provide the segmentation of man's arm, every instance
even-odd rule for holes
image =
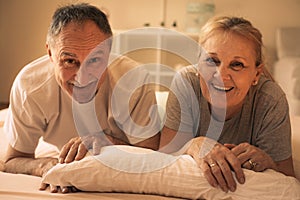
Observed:
[[[160,141],[160,133],[157,133],[157,134],[143,141],[139,142],[135,144],[134,145],[134,146],[147,148],[155,150],[158,150]]]
[[[9,145],[8,147],[6,156],[5,161],[5,172],[12,173],[18,173],[32,175],[36,176],[40,176],[40,177],[51,168],[59,162],[56,158],[34,158],[34,154],[29,154],[22,152],[19,151],[15,149]]]

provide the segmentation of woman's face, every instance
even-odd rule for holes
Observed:
[[[222,32],[217,32],[211,36],[202,46],[205,52],[201,54],[198,67],[200,75],[200,85],[203,95],[212,106],[213,108],[220,109],[226,108],[226,114],[228,115],[236,113],[241,107],[249,89],[253,85],[257,83],[261,71],[261,67],[256,67],[256,54],[253,43],[247,39],[239,35],[231,33],[225,34]]]

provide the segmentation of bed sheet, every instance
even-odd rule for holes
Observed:
[[[67,194],[57,193],[50,193],[49,190],[43,191],[38,190],[41,179],[40,177],[31,176],[27,175],[19,174],[12,174],[0,172],[0,199],[3,200],[42,200],[40,199],[47,200],[54,200],[58,199],[69,200],[79,200],[90,199],[113,200],[129,200],[133,199],[154,200],[175,200],[179,198],[175,198],[153,195],[136,194],[122,193],[103,193],[83,192],[71,193]]]
[[[3,123],[7,112],[7,108],[3,110],[0,110],[0,200],[42,200],[54,200],[58,199],[69,200],[79,200],[90,199],[113,200],[129,200],[133,199],[154,200],[175,200],[179,198],[168,197],[155,195],[120,193],[79,192],[75,193],[66,194],[56,193],[50,193],[49,189],[45,191],[39,191],[39,186],[41,182],[41,178],[39,177],[20,174],[13,174],[2,172],[4,163],[3,161],[8,143],[8,141],[4,134],[3,129]],[[58,155],[58,151],[56,147],[40,140],[39,144],[36,151],[36,156],[39,157],[52,156],[54,157]]]
[[[41,179],[40,177],[37,177],[19,174],[10,174],[1,172],[1,168],[3,167],[3,159],[5,150],[8,142],[4,135],[2,125],[4,117],[6,114],[6,110],[0,110],[0,200],[5,199],[13,200],[18,199],[27,199],[31,200],[40,199],[54,199],[62,199],[66,200],[71,199],[99,199],[108,200],[139,199],[152,200],[150,199],[164,200],[179,199],[176,198],[154,195],[137,194],[119,193],[105,193],[81,192],[69,194],[63,194],[59,193],[55,194],[49,192],[49,190],[43,191],[38,190]],[[300,120],[300,116],[292,116],[291,119],[293,132],[292,136],[293,144],[293,152],[295,172],[299,181],[300,179],[300,125],[299,127]],[[56,148],[53,146],[41,141],[37,150],[36,155],[41,157],[46,156],[56,156],[58,152]]]

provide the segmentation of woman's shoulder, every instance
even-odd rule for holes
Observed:
[[[180,76],[186,79],[191,83],[195,83],[199,82],[198,73],[198,72],[197,68],[193,65],[188,65],[190,66],[187,66],[183,68],[182,68],[178,71],[177,76]]]
[[[257,90],[258,94],[262,97],[267,97],[271,98],[275,100],[281,99],[285,94],[281,87],[274,81],[264,76],[261,76],[260,80],[257,86]]]

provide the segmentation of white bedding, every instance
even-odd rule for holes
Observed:
[[[20,174],[11,174],[2,172],[3,170],[3,162],[8,142],[8,141],[3,132],[3,124],[7,109],[3,109],[5,110],[0,110],[0,200],[54,200],[58,199],[69,200],[99,199],[104,200],[130,200],[134,199],[153,200],[174,200],[179,198],[175,198],[162,196],[146,194],[115,193],[84,192],[72,193],[68,194],[54,193],[50,193],[49,189],[45,191],[39,191],[39,185],[43,179],[40,177],[32,176]],[[36,151],[36,157],[53,156],[57,156],[58,152],[57,148],[51,145],[40,140],[39,144]]]
[[[139,194],[121,193],[109,193],[87,192],[83,192],[68,194],[53,194],[48,191],[39,191],[38,188],[40,183],[42,179],[39,177],[17,174],[11,174],[0,172],[0,195],[0,199],[33,199],[31,200],[40,199],[84,199],[102,199],[106,200],[127,199],[168,199],[176,199],[176,198],[154,195]],[[293,131],[293,151],[295,171],[299,180],[300,176],[300,150],[299,152],[300,144],[300,132],[299,127],[295,125],[300,123],[300,117],[292,117]],[[37,150],[36,155],[41,156],[51,155],[53,156],[57,155],[57,149],[54,147],[41,141]],[[2,127],[0,127],[0,170],[1,172],[1,161],[3,165],[3,158],[5,150],[7,145],[7,141],[4,136]],[[2,110],[0,113],[0,124],[5,114],[6,110]],[[251,194],[248,199],[256,199]],[[226,199],[238,199],[230,197]],[[255,187],[251,189],[255,192]],[[291,183],[290,180],[286,183]],[[179,178],[176,180],[180,180]],[[270,190],[271,186],[268,190]],[[187,190],[190,188],[186,188]]]

